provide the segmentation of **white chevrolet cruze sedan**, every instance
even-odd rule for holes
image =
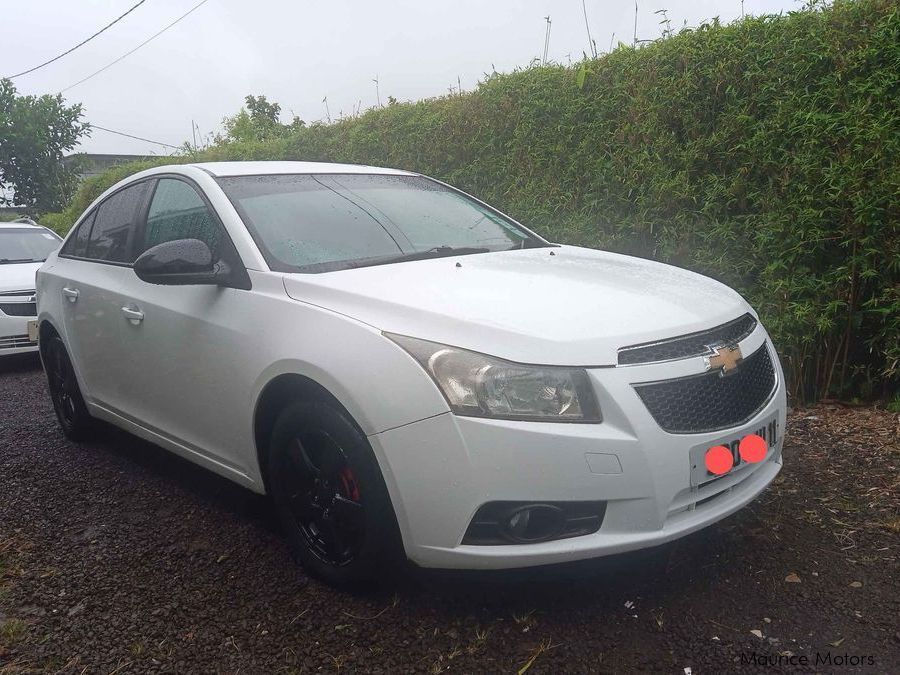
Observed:
[[[773,345],[751,307],[734,291],[697,273],[637,258],[548,242],[497,210],[443,183],[409,172],[361,166],[291,162],[235,162],[161,167],[134,175],[106,191],[91,205],[38,273],[38,333],[53,403],[64,432],[74,440],[86,437],[95,418],[106,420],[274,499],[292,550],[309,571],[339,586],[373,579],[386,562],[407,558],[420,566],[446,568],[511,568],[576,560],[657,545],[709,525],[752,501],[779,473],[786,406],[784,380]]]
[[[38,351],[38,344],[27,334],[28,321],[36,318],[35,283],[36,272],[48,255],[60,245],[61,238],[50,230],[35,223],[29,219],[22,219],[11,222],[0,223],[0,359],[6,356]]]

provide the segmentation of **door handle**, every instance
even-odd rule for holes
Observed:
[[[123,314],[132,324],[136,325],[141,322],[144,318],[144,314],[139,310],[127,306],[123,306],[121,310]]]
[[[63,287],[62,292],[63,296],[67,298],[69,301],[74,303],[79,297],[79,293],[78,289],[73,288]]]

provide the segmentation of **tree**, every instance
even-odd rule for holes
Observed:
[[[226,117],[223,121],[225,136],[217,136],[216,142],[220,144],[232,142],[262,141],[283,137],[296,130],[305,126],[305,122],[295,116],[291,124],[285,125],[280,122],[281,107],[279,103],[269,102],[264,95],[257,96],[249,95],[245,97],[245,106],[235,115]]]
[[[0,190],[0,204],[15,204],[37,213],[61,210],[70,199],[78,182],[72,169],[63,165],[63,154],[76,146],[79,138],[90,133],[90,125],[81,121],[83,112],[80,104],[66,106],[61,95],[18,96],[10,79],[0,79]]]

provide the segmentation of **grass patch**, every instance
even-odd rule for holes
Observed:
[[[147,651],[146,647],[143,643],[139,642],[135,642],[130,644],[128,648],[129,653],[135,658],[139,658],[145,655]]]
[[[8,648],[22,641],[26,635],[28,627],[24,620],[14,618],[9,618],[0,624],[0,648]]]

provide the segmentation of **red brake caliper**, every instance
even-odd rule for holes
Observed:
[[[344,494],[346,497],[355,502],[359,502],[360,498],[359,487],[355,475],[349,466],[345,466],[342,470],[340,476]]]

